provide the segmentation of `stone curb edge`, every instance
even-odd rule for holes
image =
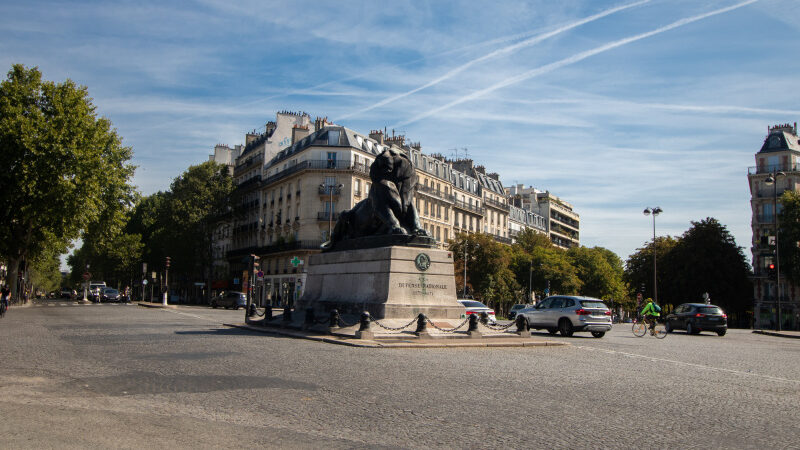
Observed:
[[[137,302],[138,306],[149,308],[153,308],[172,309],[177,309],[176,305],[165,305],[158,303],[151,303]]]
[[[569,346],[569,343],[538,340],[530,341],[523,339],[503,342],[493,339],[455,342],[451,340],[438,341],[429,339],[419,342],[381,342],[373,340],[349,339],[310,335],[293,330],[276,328],[267,328],[245,324],[223,323],[223,326],[261,332],[267,334],[274,334],[340,345],[365,348],[444,348],[448,347],[457,348],[504,347],[546,347]]]
[[[770,331],[766,330],[753,330],[752,332],[756,334],[760,334],[778,337],[788,338],[795,339],[800,339],[800,335],[791,335],[779,332]]]

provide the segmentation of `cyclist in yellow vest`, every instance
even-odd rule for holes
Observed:
[[[651,334],[655,333],[654,329],[656,324],[656,320],[660,315],[660,308],[655,304],[651,298],[646,299],[647,304],[646,305],[641,312],[641,314],[647,324],[648,322]]]

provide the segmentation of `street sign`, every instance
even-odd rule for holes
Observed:
[[[256,275],[257,275],[257,281],[263,281],[264,274],[263,271],[261,271],[259,270]]]
[[[146,274],[147,272],[147,264],[145,261],[143,264],[143,273]]]
[[[91,273],[87,272],[84,272],[82,276],[84,280],[89,280],[91,277]]]

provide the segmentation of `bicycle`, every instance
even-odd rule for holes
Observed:
[[[634,320],[632,327],[632,331],[635,336],[639,337],[643,337],[647,333],[649,328],[646,320],[638,321],[640,320]],[[662,339],[666,337],[667,333],[664,325],[656,320],[655,326],[653,328],[650,334],[658,339]]]

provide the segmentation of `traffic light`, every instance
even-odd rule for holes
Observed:
[[[168,255],[166,258],[166,268],[168,269],[170,266],[171,259]]]
[[[771,279],[776,279],[776,271],[775,264],[773,263],[769,263],[767,267],[768,278]]]

